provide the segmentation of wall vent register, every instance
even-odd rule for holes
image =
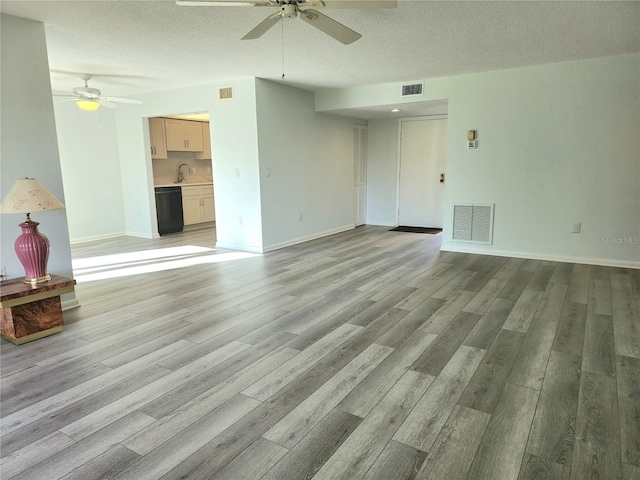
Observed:
[[[417,84],[405,85],[402,86],[402,96],[411,96],[422,95],[423,93],[423,86],[422,82]]]
[[[452,236],[452,240],[457,241],[484,244],[492,244],[493,234],[493,226],[494,204],[454,204],[452,217],[453,221]]]
[[[232,100],[233,98],[233,86],[227,86],[223,87],[219,87],[218,90],[219,96],[219,100]]]

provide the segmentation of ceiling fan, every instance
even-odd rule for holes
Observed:
[[[176,0],[176,4],[191,6],[251,6],[279,8],[279,11],[270,15],[242,38],[243,40],[252,39],[257,39],[283,18],[295,18],[299,14],[301,19],[344,44],[349,44],[361,38],[360,34],[332,19],[316,10],[306,7],[312,7],[332,9],[364,9],[397,8],[397,0],[230,0]]]
[[[117,107],[116,103],[120,103],[141,104],[142,102],[138,100],[115,97],[106,97],[101,95],[101,91],[98,89],[89,87],[88,82],[93,76],[89,74],[84,74],[80,77],[85,82],[84,87],[77,87],[73,89],[73,93],[63,94],[53,94],[54,97],[58,97],[67,98],[67,101],[75,100],[78,107],[83,110],[95,110],[102,106],[110,108],[115,108]]]

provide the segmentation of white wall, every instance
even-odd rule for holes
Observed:
[[[169,152],[170,160],[155,160],[153,164],[147,159],[144,134],[144,124],[140,106],[123,104],[116,109],[101,108],[97,111],[87,112],[79,110],[72,101],[54,104],[61,165],[67,200],[70,236],[72,243],[128,235],[150,238],[157,235],[157,226],[155,222],[155,200],[152,194],[153,180],[148,186],[149,174],[174,177],[177,165],[186,159],[189,165],[202,167],[203,175],[211,165],[210,160],[194,161],[194,153]],[[121,148],[125,159],[121,164],[120,158]],[[118,133],[117,122],[122,131]]]
[[[113,213],[112,231],[150,238],[157,236],[153,190],[154,165],[161,175],[168,173],[150,158],[147,118],[164,115],[208,111],[211,119],[212,165],[216,203],[216,233],[218,247],[260,252],[353,227],[353,119],[314,112],[314,93],[266,81],[249,78],[223,82],[234,86],[234,101],[217,100],[217,83],[139,95],[142,105],[126,105],[114,110],[114,120],[103,121],[100,129],[95,125],[79,125],[74,113],[61,109],[58,119],[62,127],[60,136],[65,147],[63,153],[71,168],[64,170],[74,183],[74,190],[81,191],[83,179],[87,150],[92,143],[108,137],[113,139],[112,148],[105,148],[103,154],[113,158],[105,178],[111,185],[120,181],[122,216],[117,207]],[[80,238],[108,234],[97,230],[84,232]],[[79,134],[84,134],[86,144],[73,143]],[[273,175],[267,179],[266,169],[271,169]],[[172,162],[184,160],[180,153]],[[301,212],[305,220],[298,220]],[[118,229],[118,217],[122,226]]]
[[[118,236],[125,234],[125,225],[122,187],[114,110],[103,108],[92,112],[79,110],[74,101],[54,104],[55,117],[63,180],[65,189],[66,204],[70,241],[74,243]]]
[[[216,233],[218,246],[258,252],[262,252],[262,222],[260,204],[260,193],[258,139],[258,131],[256,113],[256,78],[245,78],[230,82],[234,87],[234,100],[216,101],[210,111],[210,120],[215,199],[216,205]],[[214,93],[217,97],[217,86]]]
[[[368,135],[369,140],[367,166],[367,202],[366,223],[372,225],[397,226],[397,183],[398,123],[398,119],[386,119],[382,120],[369,120]]]
[[[1,19],[1,71],[0,114],[2,121],[0,154],[3,160],[0,165],[1,181],[1,198],[5,196],[17,178],[27,176],[36,178],[62,202],[66,201],[63,187],[57,141],[44,28],[44,24],[2,14]],[[49,238],[51,247],[48,265],[49,273],[72,277],[72,272],[66,209],[47,212],[34,213],[32,219],[41,223],[39,230]],[[13,243],[21,232],[18,224],[24,221],[24,215],[13,214],[9,215],[3,214],[1,218],[1,263],[6,267],[9,278],[24,277],[24,269],[15,254]],[[70,295],[63,297],[69,302],[75,295]]]
[[[640,148],[637,140],[640,129],[640,55],[636,54],[467,75],[425,81],[425,100],[449,99],[449,114],[444,249],[604,264],[640,266],[640,248],[634,239],[640,236]],[[151,160],[148,141],[147,117],[202,111],[210,111],[219,246],[255,251],[267,250],[348,227],[352,223],[351,160],[345,160],[352,149],[351,125],[354,121],[312,111],[312,93],[271,82],[249,78],[233,80],[236,97],[233,101],[217,101],[217,85],[210,84],[142,95],[143,106],[129,106],[116,110],[118,150],[121,171],[125,226],[128,235],[157,236]],[[369,124],[369,146],[367,222],[391,225],[396,222],[397,121],[375,121]],[[496,203],[494,245],[480,246],[450,241],[450,205],[454,202]],[[321,92],[315,95],[316,110],[331,110],[402,102],[399,83]],[[479,149],[466,150],[466,130],[477,129]],[[569,234],[571,223],[582,222],[582,234]]]
[[[314,93],[260,79],[256,82],[257,96],[258,139],[260,160],[260,175],[264,249],[268,250],[353,228],[354,203],[353,182],[353,154],[354,150],[353,124],[358,120],[318,113],[314,109]]]
[[[640,267],[640,191],[640,54],[633,54],[475,74],[425,81],[425,100],[449,98],[445,227],[442,249],[612,265]],[[494,245],[482,246],[451,241],[451,204],[455,202],[496,203]],[[316,108],[328,110],[391,103],[401,101],[399,85],[383,85],[335,92],[325,91],[317,95]],[[368,185],[368,198],[386,199],[395,187],[397,172],[384,180],[380,172],[385,159],[373,158],[376,176]],[[466,150],[466,133],[470,129],[478,130],[478,150]],[[368,218],[387,218],[388,211],[373,201]],[[385,141],[375,137],[376,127],[385,127],[372,121],[369,130],[371,160],[372,145]],[[396,168],[397,155],[386,158],[386,171]],[[571,223],[582,223],[582,234],[570,234]],[[389,136],[389,125],[380,135]]]
[[[253,251],[262,251],[262,228],[260,212],[257,136],[255,97],[255,78],[243,78],[216,84],[208,84],[150,93],[137,96],[143,103],[135,108],[118,108],[116,114],[120,162],[123,182],[123,191],[127,234],[148,237],[157,236],[157,228],[153,187],[153,170],[149,147],[148,118],[168,115],[209,111],[211,120],[211,137],[216,205],[216,233],[218,246]],[[227,101],[217,101],[217,87],[230,84],[234,86],[235,99]]]
[[[149,238],[158,237],[154,192],[152,187],[153,183],[148,133],[148,123],[142,116],[142,105],[127,105],[115,110],[116,116],[118,155],[122,181],[123,204],[125,215],[125,227],[127,235]]]
[[[640,151],[638,139],[640,131],[640,55],[626,55],[599,59],[465,76],[454,83],[450,105],[446,200],[495,203],[494,246],[483,249],[507,254],[640,267],[640,244],[606,243],[608,238],[640,237]],[[468,150],[464,147],[468,129],[478,129],[478,150]],[[464,246],[451,241],[447,235],[443,248],[461,250]],[[571,223],[582,223],[582,233],[571,234]],[[450,224],[450,211],[446,211],[445,223]]]
[[[337,110],[384,105],[389,105],[395,107],[404,103],[413,103],[418,101],[443,100],[448,98],[450,90],[450,81],[452,77],[425,80],[413,80],[401,83],[369,85],[365,86],[340,89],[321,89],[316,92],[316,100],[315,107],[317,111],[331,112]],[[409,96],[401,97],[401,84],[408,84],[419,83],[424,82],[423,97]],[[437,111],[428,114],[443,113]]]

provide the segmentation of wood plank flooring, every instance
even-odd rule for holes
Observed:
[[[80,308],[65,312],[65,331],[25,345],[1,344],[0,467],[2,479],[172,479],[292,480],[296,479],[445,480],[640,479],[640,275],[637,270],[445,252],[439,252],[440,236],[388,231],[385,227],[368,226],[261,255],[215,249],[215,229],[186,232],[153,240],[121,238],[72,246]]]

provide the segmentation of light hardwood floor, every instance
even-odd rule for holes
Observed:
[[[640,270],[441,252],[439,236],[391,232],[386,228],[368,226],[262,255],[216,250],[213,230],[202,230],[150,240],[125,238],[73,246],[77,295],[83,307],[65,313],[65,332],[20,346],[2,342],[1,466],[3,479],[272,479],[432,479],[441,480],[640,479]]]

